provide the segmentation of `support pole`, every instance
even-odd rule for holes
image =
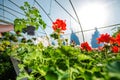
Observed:
[[[84,34],[83,31],[79,18],[75,9],[71,1],[72,0],[69,0],[70,3],[74,11],[78,21],[81,31],[83,39],[83,42],[85,42]]]

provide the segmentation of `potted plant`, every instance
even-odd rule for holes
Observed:
[[[42,29],[45,29],[46,27],[46,25],[44,21],[43,21],[39,11],[37,8],[30,6],[31,5],[27,2],[24,2],[24,6],[22,6],[19,8],[23,10],[25,14],[25,18],[16,18],[14,21],[15,31],[19,31],[25,33],[26,31],[28,35],[34,35],[34,31],[38,29],[40,25]]]

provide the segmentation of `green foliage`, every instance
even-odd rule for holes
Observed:
[[[10,48],[11,50],[11,43],[9,41],[5,40],[1,42],[0,43],[0,80],[14,80],[16,76],[16,74],[15,74],[13,66],[10,59],[10,56],[8,54],[10,50],[11,52]],[[8,34],[7,33],[7,35],[8,35]]]
[[[15,31],[20,31],[21,32],[23,28],[26,28],[26,23],[25,19],[20,19],[18,18],[14,20],[14,24],[15,28],[14,26]]]
[[[120,61],[116,61],[114,62],[113,62],[107,65],[107,68],[109,72],[120,73]]]
[[[20,43],[22,44],[11,44],[11,49],[7,48],[7,52],[10,53],[8,54],[18,60],[19,64],[20,72],[18,76],[17,75],[17,80],[19,80],[25,78],[29,79],[30,80],[97,80],[95,79],[104,80],[117,79],[119,80],[119,76],[117,76],[119,73],[119,62],[120,61],[111,63],[111,61],[114,61],[119,59],[119,55],[117,56],[109,54],[107,60],[104,56],[103,58],[103,51],[102,53],[97,51],[89,52],[82,51],[78,48],[77,47],[65,46],[60,46],[56,48],[52,47],[53,46],[44,47],[41,43],[37,45],[29,44],[24,44]],[[2,43],[7,46],[10,44],[2,42]],[[117,57],[115,58],[110,58],[112,57]]]
[[[17,18],[14,20],[15,30],[16,31],[20,31],[21,32],[23,28],[26,28],[28,26],[34,26],[36,29],[36,31],[39,27],[40,25],[42,29],[45,29],[46,27],[46,25],[44,21],[43,21],[39,11],[37,8],[30,6],[31,5],[27,2],[24,2],[24,6],[19,7],[22,8],[20,9],[24,11],[25,15],[26,18],[22,18],[21,20],[21,18]]]
[[[119,75],[118,77],[119,71],[119,62],[115,62],[111,63],[111,62],[119,59],[120,57],[120,55],[115,55],[110,53],[110,51],[107,55],[107,58],[103,56],[105,56],[105,52],[93,51],[92,52],[82,51],[77,47],[65,46],[61,46],[63,45],[56,47],[57,48],[51,46],[45,47],[41,43],[37,45],[30,44],[24,43],[16,44],[12,44],[8,41],[2,41],[2,43],[0,47],[2,47],[1,51],[8,54],[18,60],[19,64],[18,65],[20,69],[20,72],[18,76],[17,75],[17,80],[19,80],[25,78],[29,79],[30,80],[94,80],[98,79],[102,80],[117,79],[119,80]],[[7,34],[5,35],[9,36],[11,35]],[[116,72],[113,72],[114,71]]]
[[[54,33],[49,36],[53,37],[51,38],[58,39],[58,35],[55,33]]]
[[[0,51],[1,53],[5,51],[10,45],[10,42],[8,41],[2,41],[2,43],[0,43]]]
[[[116,60],[118,61],[115,61],[111,63],[110,62],[107,66],[108,75],[111,76],[110,79],[113,80],[111,79],[116,80],[120,80],[120,75],[119,77],[120,71],[120,61]]]
[[[5,53],[1,54],[1,51],[0,54],[0,80],[6,80],[11,79],[16,76],[14,76],[15,74],[13,73],[14,71],[11,61],[10,62],[10,57]],[[11,75],[12,75],[12,76],[11,77]]]
[[[13,42],[13,44],[8,41],[1,40],[3,41],[2,42],[0,45],[0,50],[1,54],[5,53],[10,56],[14,57],[19,62],[18,66],[20,70],[20,72],[18,76],[17,75],[17,80],[20,80],[25,78],[29,80],[114,80],[112,79],[119,80],[120,78],[119,76],[120,72],[120,63],[119,58],[120,60],[120,54],[114,54],[109,51],[110,46],[105,45],[103,51],[96,50],[90,51],[84,51],[82,50],[78,47],[74,47],[66,45],[65,46],[61,45],[60,45],[57,47],[50,46],[46,47],[43,46],[42,43],[40,43],[36,45],[26,43],[27,41],[27,40],[23,38],[23,43],[15,44]],[[7,36],[11,36],[10,34],[6,34]],[[105,57],[106,55],[107,53],[107,57]],[[28,40],[29,42],[31,41],[29,40]]]
[[[20,66],[20,73],[18,77],[18,79],[27,77],[28,78],[30,79],[32,77],[36,79],[40,79],[44,77],[47,80],[63,80],[67,79],[66,80],[70,78],[70,75],[72,75],[72,73],[76,73],[76,72],[78,73],[77,69],[74,69],[73,66],[76,62],[72,61],[74,62],[70,63],[71,58],[73,61],[74,59],[78,62],[76,59],[77,59],[77,55],[79,54],[79,50],[80,49],[73,49],[73,48],[69,46],[67,47],[68,46],[63,46],[56,49],[52,47],[42,48],[42,47],[39,43],[39,45],[20,44],[18,49],[14,50],[14,54],[13,55],[13,50],[10,55],[15,57],[16,59],[20,61],[19,68]],[[33,71],[29,73],[29,71],[24,68],[27,67],[27,68],[32,70]],[[78,51],[78,52],[74,53],[76,51]],[[69,52],[66,51],[69,50]],[[77,71],[74,71],[75,70]],[[25,75],[26,73],[26,76]]]
[[[19,61],[19,65],[20,71],[19,75],[17,78],[18,80],[20,79],[27,78],[30,80],[34,80],[32,79],[39,80],[85,80],[91,80],[95,79],[106,80],[111,78],[107,73],[107,68],[105,67],[107,63],[111,61],[111,59],[105,60],[107,59],[103,57],[99,57],[104,54],[103,53],[95,52],[83,52],[78,48],[73,47],[69,46],[60,46],[56,48],[55,48],[51,46],[45,47],[43,47],[41,43],[37,45],[23,44],[19,44],[19,47],[11,51],[10,55],[14,57]],[[111,55],[110,57],[107,58],[111,58]],[[13,46],[15,46],[14,44]],[[114,58],[113,60],[115,60]]]
[[[13,42],[18,43],[16,42],[21,43],[28,43],[33,44],[33,42],[35,39],[36,38],[28,39],[28,40],[22,36],[20,32],[16,32],[16,34],[13,34],[9,32],[5,32],[4,34],[3,32],[3,37],[1,37],[0,42],[4,43],[4,42],[8,41],[9,42],[5,44],[9,44],[8,43],[10,44],[10,42]],[[0,51],[5,49],[4,48],[3,46],[0,46]],[[20,40],[20,38],[21,38],[21,39]]]

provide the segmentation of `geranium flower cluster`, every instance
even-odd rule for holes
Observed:
[[[98,47],[97,51],[98,50],[101,50],[105,48],[106,46],[106,45],[110,47],[109,50],[115,53],[116,53],[120,52],[120,33],[115,36],[117,37],[113,37],[111,36],[107,33],[103,34],[102,33],[98,39],[97,37],[97,41],[99,41],[96,43],[101,44],[101,43],[106,44],[102,47]],[[52,35],[50,35],[56,39],[58,39],[58,43],[61,44],[60,35],[60,34],[65,32],[62,32],[66,30],[66,25],[65,21],[60,19],[56,19],[55,23],[54,21],[52,27],[54,31],[54,34]],[[83,50],[88,51],[92,51],[93,50],[91,46],[86,42],[84,42],[80,44],[80,49]]]
[[[52,27],[54,31],[51,35],[52,38],[53,36],[53,38],[58,40],[58,45],[62,45],[62,40],[60,38],[61,33],[65,33],[64,32],[66,29],[66,22],[65,21],[60,19],[56,19],[55,23],[54,21]]]
[[[109,43],[111,38],[109,34],[107,33],[105,34],[101,34],[99,38],[97,38],[98,42],[98,44],[103,43]]]
[[[97,38],[98,42],[98,44],[102,44],[100,43],[106,44],[101,48],[102,50],[105,46],[105,45],[109,45],[111,51],[115,53],[116,53],[120,52],[120,33],[115,36],[117,37],[113,37],[108,34],[109,33],[104,33],[106,34],[101,34],[99,38]],[[86,42],[82,42],[84,43],[81,43],[80,48],[83,50],[89,51],[93,50],[91,46]],[[98,49],[99,49],[99,48],[98,47]]]
[[[101,34],[101,35],[98,39],[97,37],[98,43],[98,44],[102,43],[106,43],[110,44],[111,50],[112,52],[117,53],[120,51],[120,33],[117,34],[116,37],[114,37],[110,36],[107,32],[106,34]]]
[[[66,25],[65,21],[58,19],[56,19],[55,23],[54,21],[52,27],[54,31],[60,33],[65,33],[63,31],[67,30],[66,29]]]
[[[91,51],[92,49],[88,43],[89,42],[85,42],[81,43],[80,47],[82,50]]]

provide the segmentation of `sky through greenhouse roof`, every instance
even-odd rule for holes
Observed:
[[[117,24],[119,24],[120,22],[120,10],[119,12],[120,4],[120,0],[0,0],[0,19],[3,20],[8,21],[13,23],[13,22],[16,17],[20,18],[25,17],[22,10],[18,7],[22,6],[25,1],[29,2],[32,6],[34,6],[38,8],[42,16],[42,19],[46,22],[47,26],[47,29],[44,31],[46,31],[48,35],[52,33],[52,27],[51,29],[52,23],[53,20],[54,22],[57,18],[61,19],[66,20],[67,26],[67,30],[65,33],[64,37],[70,38],[71,28],[73,31],[74,32],[80,32],[75,34],[79,37],[80,42],[82,42],[82,35],[80,31],[81,31],[79,23],[72,6],[70,3],[70,1],[71,1],[75,9],[80,21],[81,27],[82,25],[83,30],[95,29],[96,26],[99,29],[101,27]],[[90,42],[92,34],[93,34],[94,30],[92,31],[84,32],[85,40],[86,41]],[[105,33],[107,32],[111,34],[111,30],[113,27],[108,28],[100,29],[100,33]],[[40,35],[44,35],[44,33],[40,28],[38,31],[39,36]]]

